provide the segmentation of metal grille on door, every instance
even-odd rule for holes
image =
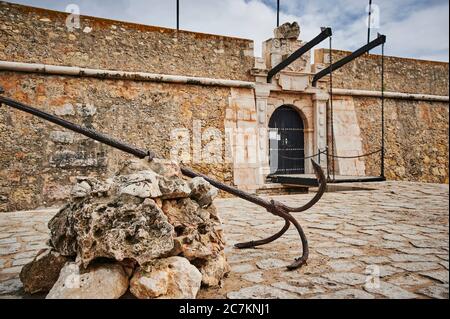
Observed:
[[[269,144],[271,174],[305,174],[305,167],[304,132],[304,123],[298,112],[293,108],[289,106],[282,106],[276,110],[272,116],[269,125],[269,132],[270,146]]]

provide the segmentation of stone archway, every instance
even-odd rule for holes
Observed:
[[[275,110],[270,119],[269,124],[269,155],[270,173],[288,175],[305,173],[305,122],[299,112],[294,106],[288,105],[284,105]]]

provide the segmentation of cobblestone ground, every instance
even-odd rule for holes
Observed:
[[[231,247],[234,243],[267,237],[277,232],[284,225],[283,221],[244,201],[236,199],[218,200],[216,204],[221,214],[228,243],[227,255],[233,271],[225,281],[222,288],[205,290],[200,293],[200,298],[405,298],[449,298],[449,237],[449,186],[445,185],[389,182],[385,183],[358,185],[372,190],[326,193],[322,201],[312,209],[296,216],[304,227],[310,243],[310,262],[300,270],[289,272],[284,267],[301,254],[301,247],[297,233],[292,228],[281,240],[260,248],[248,250],[237,250]],[[8,213],[0,215],[0,298],[21,297],[21,284],[18,277],[21,267],[33,257],[37,251],[45,247],[47,232],[46,224],[56,211],[45,210],[36,212]],[[298,206],[310,199],[314,194],[274,197],[292,206]]]

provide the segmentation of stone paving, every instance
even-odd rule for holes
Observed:
[[[227,255],[233,271],[220,288],[205,290],[200,293],[199,298],[327,298],[340,299],[359,298],[363,299],[384,298],[449,298],[449,214],[449,186],[445,185],[392,182],[359,185],[367,190],[326,193],[319,204],[310,210],[296,216],[304,228],[310,243],[310,258],[308,264],[299,270],[290,272],[284,267],[300,255],[301,246],[297,233],[292,229],[281,239],[271,244],[256,249],[238,250],[231,247],[237,242],[259,239],[272,235],[282,228],[284,222],[253,205],[238,199],[221,199],[216,202],[223,220],[225,232],[228,242]],[[0,214],[0,298],[22,297],[21,286],[18,275],[22,266],[31,260],[38,250],[44,248],[48,234],[46,223],[55,213],[54,209],[32,212],[8,213]],[[274,198],[292,206],[300,206],[315,194],[280,196]]]

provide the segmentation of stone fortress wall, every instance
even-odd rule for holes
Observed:
[[[77,123],[93,128],[144,149],[152,149],[162,156],[169,157],[172,144],[171,133],[174,128],[186,128],[193,132],[196,124],[201,123],[203,130],[213,128],[224,132],[226,127],[249,127],[257,123],[257,106],[255,102],[255,90],[250,87],[256,81],[251,71],[255,66],[253,42],[249,40],[145,26],[89,17],[81,17],[81,28],[68,33],[65,23],[67,14],[0,2],[0,61],[44,64],[54,66],[68,66],[84,68],[195,77],[176,83],[155,77],[150,81],[123,75],[116,78],[98,75],[94,77],[57,74],[45,74],[37,72],[0,71],[0,84],[5,90],[5,95]],[[20,112],[2,106],[0,113],[0,211],[24,210],[57,205],[68,198],[70,190],[77,176],[103,177],[116,170],[119,162],[129,156]],[[448,102],[390,100],[386,101],[387,117],[387,175],[389,179],[444,183],[448,183]],[[419,94],[448,95],[448,64],[395,58],[387,58],[387,90]],[[345,100],[344,108],[353,104],[364,150],[371,150],[373,144],[378,143],[379,99],[340,95],[335,100]],[[336,73],[334,81],[337,88],[375,90],[379,88],[375,65],[378,61],[376,56],[366,56]],[[211,164],[192,164],[194,168],[231,184],[246,188],[248,165],[242,167],[223,161]],[[377,174],[377,159],[365,162],[366,175]],[[290,91],[289,98],[302,100],[307,105],[311,98],[298,96]],[[325,62],[323,49],[316,52],[316,63]],[[281,99],[282,94],[270,96],[269,101]],[[334,51],[334,59],[346,52]]]
[[[86,17],[81,17],[81,28],[68,33],[65,23],[67,14],[32,8],[0,2],[0,60],[63,66],[74,66],[86,68],[154,73],[246,81],[251,79],[249,71],[254,65],[253,42],[249,40],[165,29]],[[204,130],[211,127],[224,130],[225,111],[229,104],[232,88],[224,87],[113,79],[50,75],[0,71],[0,84],[5,90],[7,96],[69,120],[98,130],[144,149],[150,148],[163,157],[170,157],[172,128],[193,129],[194,121],[200,121]],[[94,142],[26,114],[2,107],[0,114],[0,211],[18,210],[51,205],[67,198],[76,176],[103,176],[117,169],[117,163],[129,156]],[[217,163],[210,165],[192,165],[197,169],[213,175],[219,179],[232,183],[232,170],[230,164]]]
[[[385,98],[386,142],[386,177],[390,180],[414,181],[436,183],[448,183],[449,125],[449,103],[441,101],[419,100],[403,98]],[[362,141],[364,155],[381,148],[381,99],[376,97],[346,95],[346,90],[367,91],[381,91],[381,56],[375,54],[365,55],[333,73],[333,85],[337,94],[334,99],[337,112],[348,107],[355,110],[358,127]],[[435,97],[448,97],[449,80],[448,71],[448,63],[393,57],[387,56],[385,60],[385,91],[427,95]],[[380,157],[376,155],[365,159],[366,175],[377,177],[380,173]],[[315,56],[317,64],[327,62],[329,50],[317,50]],[[350,52],[334,50],[332,60],[336,61],[351,53]]]

